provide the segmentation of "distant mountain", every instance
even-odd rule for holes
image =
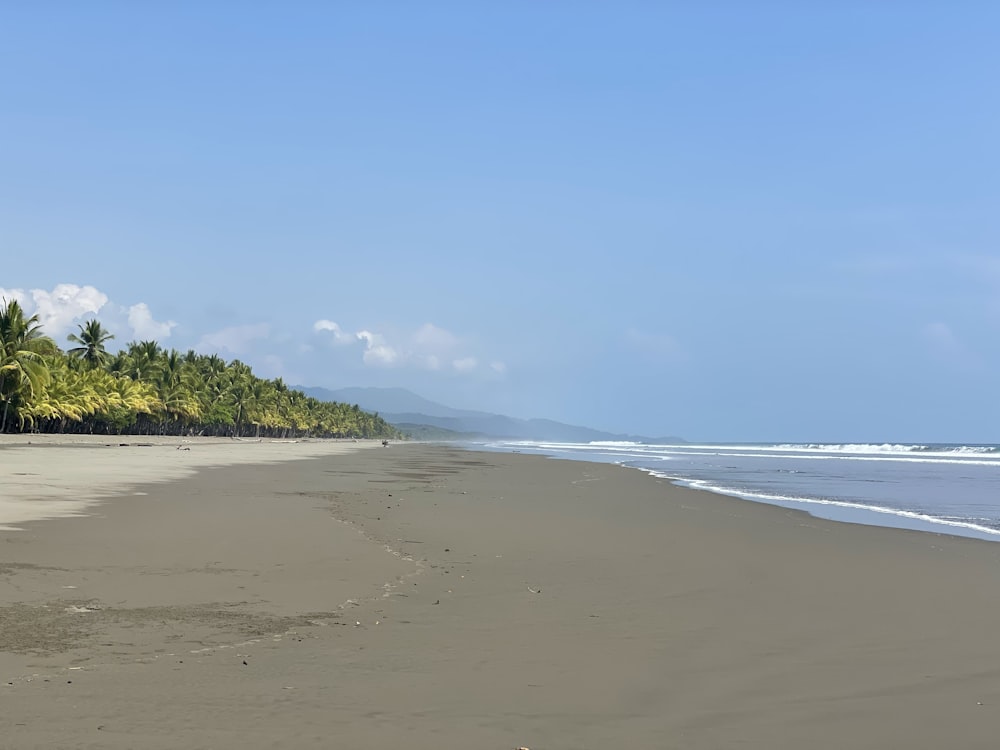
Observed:
[[[610,433],[586,427],[571,425],[545,419],[524,420],[486,412],[455,409],[429,400],[402,388],[347,388],[336,390],[310,387],[294,386],[308,395],[323,401],[334,401],[356,404],[366,411],[378,412],[381,417],[395,426],[415,436],[430,439],[469,439],[477,437],[487,437],[523,440],[546,440],[566,442],[583,442],[621,440],[650,441],[640,436]],[[673,442],[684,442],[674,437],[661,439]]]
[[[356,404],[366,411],[377,411],[381,414],[386,413],[418,413],[436,417],[461,417],[481,414],[481,412],[458,410],[427,399],[403,388],[353,387],[334,390],[318,387],[295,386],[294,388],[322,401],[334,401],[351,404]]]

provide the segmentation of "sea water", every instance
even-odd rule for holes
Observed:
[[[476,444],[489,450],[516,451],[569,459],[615,463],[640,469],[685,486],[806,511],[816,516],[834,520],[952,534],[1000,541],[1000,445],[902,444],[649,444],[630,442],[567,443],[527,441],[490,441]]]

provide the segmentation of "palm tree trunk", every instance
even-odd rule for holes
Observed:
[[[6,429],[7,416],[9,403],[9,396],[4,399],[4,408],[2,420],[0,423],[0,433],[4,433]],[[0,397],[3,397],[3,388],[5,380],[5,374],[0,374]]]

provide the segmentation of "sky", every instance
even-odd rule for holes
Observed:
[[[454,407],[557,420],[617,432],[698,440],[1000,442],[1000,99],[998,95],[1000,5],[984,2],[433,2],[52,2],[0,4],[0,296],[20,299],[58,341],[94,316],[115,334],[114,347],[142,339],[248,362],[258,374],[312,387],[399,386]]]

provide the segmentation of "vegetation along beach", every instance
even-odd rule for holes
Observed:
[[[250,367],[236,359],[228,363],[218,356],[164,349],[155,341],[132,342],[112,356],[105,347],[113,337],[95,318],[78,326],[78,332],[67,337],[74,346],[64,353],[43,330],[37,315],[27,316],[16,299],[0,301],[0,432],[82,433],[293,437],[304,435],[327,437],[397,437],[400,432],[376,415],[362,411],[357,405],[321,402],[285,385],[281,378],[267,380],[254,376]]]

